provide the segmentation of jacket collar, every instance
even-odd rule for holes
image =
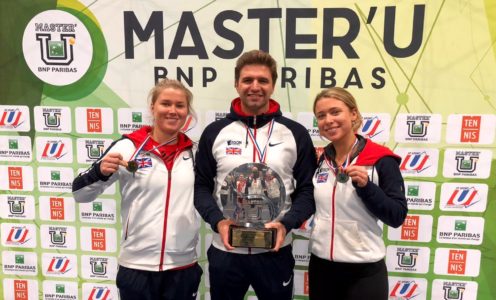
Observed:
[[[134,144],[137,148],[144,142],[147,137],[151,134],[152,128],[151,126],[144,126],[139,129],[129,134],[122,135],[124,137],[130,139]],[[189,137],[183,133],[179,131],[177,140],[175,146],[179,152],[187,149],[192,148],[193,144]],[[150,138],[143,148],[144,151],[148,151],[159,145],[156,141]],[[159,147],[159,151],[164,147]]]
[[[246,115],[241,109],[241,100],[239,97],[234,99],[231,103],[230,112],[226,117],[229,119],[236,121],[241,121],[251,128],[257,127],[261,127],[272,120],[273,118],[281,116],[280,106],[275,100],[271,99],[269,101],[269,108],[267,112],[259,115],[253,116]]]

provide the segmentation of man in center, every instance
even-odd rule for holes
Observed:
[[[275,61],[269,54],[259,50],[253,50],[243,54],[238,58],[235,69],[235,87],[239,97],[232,100],[229,114],[223,119],[215,121],[206,127],[200,139],[196,156],[195,207],[214,232],[212,244],[208,250],[211,299],[243,299],[251,284],[259,300],[292,299],[294,275],[293,270],[295,262],[292,253],[292,241],[291,230],[300,226],[315,210],[312,179],[316,166],[316,156],[311,139],[307,131],[302,125],[283,116],[278,103],[272,98],[277,78],[277,66]],[[273,249],[234,247],[229,243],[229,226],[236,222],[224,216],[220,196],[223,181],[237,167],[247,163],[255,163],[264,165],[280,177],[286,193],[282,210],[275,219],[265,224],[266,228],[276,228],[276,241]]]

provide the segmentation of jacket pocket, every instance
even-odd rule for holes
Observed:
[[[335,225],[335,234],[336,238],[335,243],[336,246],[341,248],[346,251],[365,251],[366,249],[365,245],[361,237],[358,225],[356,221],[346,220],[336,220]]]
[[[123,240],[126,241],[129,235],[129,232],[132,215],[133,205],[134,202],[132,202],[129,209],[127,216],[126,223],[124,229],[124,235]]]
[[[332,226],[331,219],[329,218],[315,217],[314,222],[314,226],[312,230],[310,239],[310,243],[309,247],[311,252],[320,257],[325,258],[329,256],[330,252],[331,242],[333,237],[332,234]]]
[[[174,219],[174,224],[175,230],[168,233],[166,251],[172,253],[189,252],[194,251],[199,240],[199,235],[200,221],[197,215],[194,212],[189,215],[185,215]]]

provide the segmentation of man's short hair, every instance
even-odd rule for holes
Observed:
[[[277,64],[273,57],[268,53],[261,50],[252,50],[242,54],[237,60],[235,70],[235,82],[237,83],[239,79],[242,68],[247,65],[262,65],[266,66],[270,69],[273,85],[275,85],[278,76],[277,71]]]

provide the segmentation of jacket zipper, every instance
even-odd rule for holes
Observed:
[[[253,122],[254,132],[253,137],[254,141],[252,141],[253,145],[252,146],[253,151],[252,152],[252,161],[255,162],[256,162],[256,151],[257,151],[255,143],[256,143],[257,128],[256,123],[256,118],[257,120],[256,114],[253,118]],[[250,248],[248,248],[248,254],[252,254],[252,249]],[[247,129],[248,130],[249,130],[248,126]]]
[[[125,231],[124,240],[127,240],[128,236],[128,232],[130,220],[133,206],[132,204],[134,203],[131,203],[128,214],[126,222]]]
[[[330,260],[333,261],[334,241],[335,221],[335,198],[336,186],[337,186],[336,182],[334,182],[332,196],[331,203],[332,207],[331,224],[331,235],[330,254]]]
[[[254,132],[253,137],[255,141],[253,142],[256,142],[257,129],[256,122],[257,117],[255,115],[253,119]],[[253,144],[253,154],[252,161],[255,162],[256,162],[256,150],[257,152],[256,146],[257,145]]]
[[[162,238],[161,253],[159,270],[163,272],[163,268],[165,249],[166,242],[167,224],[170,195],[171,185],[171,170],[168,170],[167,190],[166,197],[164,212],[163,234]]]

